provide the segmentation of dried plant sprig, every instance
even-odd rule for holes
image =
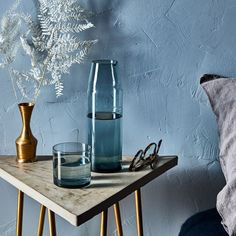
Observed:
[[[22,17],[28,25],[29,32],[21,39],[23,48],[27,54],[31,57],[32,72],[23,77],[27,78],[30,77],[37,82],[37,86],[35,86],[35,96],[33,100],[35,100],[39,94],[41,86],[50,84],[55,86],[56,96],[58,97],[63,94],[62,74],[68,73],[71,66],[76,63],[81,63],[84,59],[88,52],[89,48],[95,44],[97,40],[80,41],[75,34],[93,27],[95,26],[85,18],[91,16],[91,13],[81,8],[76,0],[39,0],[38,18],[34,22],[30,16],[21,15]]]
[[[16,0],[14,4],[12,6],[8,11],[6,11],[1,20],[0,41],[0,54],[2,59],[0,63],[0,68],[6,68],[9,72],[13,90],[17,101],[18,101],[17,93],[10,69],[10,64],[14,62],[19,46],[19,41],[21,22],[17,16],[16,17],[16,12],[17,8],[20,3],[20,0]]]
[[[90,12],[85,10],[79,5],[77,0],[39,0],[37,19],[34,19],[30,14],[18,13],[13,15],[18,18],[18,22],[24,22],[27,27],[27,31],[23,34],[17,35],[20,39],[21,45],[26,55],[30,56],[31,64],[31,69],[26,72],[21,72],[14,69],[11,70],[11,74],[16,79],[16,84],[23,97],[30,99],[26,92],[29,81],[33,87],[31,100],[35,102],[40,93],[41,87],[48,85],[54,85],[57,98],[63,94],[63,88],[62,75],[69,72],[71,66],[76,63],[82,63],[88,53],[89,49],[98,41],[94,40],[81,41],[78,37],[78,33],[91,28],[95,26],[87,20],[93,14]]]
[[[6,12],[2,18],[1,22],[0,41],[0,53],[3,54],[4,58],[2,62],[0,63],[0,67],[5,67],[5,66],[10,64],[14,61],[16,54],[18,46],[18,40],[20,33],[20,27],[21,23],[18,18],[15,14],[16,9],[20,2],[20,0],[17,0],[11,8]]]

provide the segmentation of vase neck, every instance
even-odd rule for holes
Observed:
[[[32,113],[34,106],[34,104],[32,103],[22,103],[18,104],[19,109],[21,114],[23,126],[23,130],[30,130],[30,121]]]

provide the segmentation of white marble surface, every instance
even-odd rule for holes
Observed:
[[[2,178],[26,194],[53,211],[75,226],[77,226],[85,222],[94,216],[131,193],[136,189],[141,187],[163,173],[177,164],[177,157],[174,156],[161,158],[157,168],[154,170],[148,169],[137,172],[129,172],[127,169],[130,158],[126,157],[122,171],[118,173],[103,174],[99,173],[92,173],[92,180],[90,186],[80,189],[72,189],[60,188],[53,184],[52,164],[52,160],[42,161],[38,161],[34,163],[28,163],[20,164],[16,162],[14,156],[1,156],[0,161],[0,177]]]

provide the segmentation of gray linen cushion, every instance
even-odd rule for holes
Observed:
[[[219,193],[217,197],[217,209],[222,218],[222,223],[225,229],[230,236],[236,235],[236,79],[232,78],[223,78],[219,76],[211,75],[204,75],[201,79],[201,85],[207,94],[213,110],[217,118],[220,140],[219,147],[220,151],[219,156],[220,161],[222,170],[226,180],[226,184],[222,190]]]

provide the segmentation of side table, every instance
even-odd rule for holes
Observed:
[[[16,236],[22,236],[23,205],[24,203],[24,193],[41,204],[37,235],[42,236],[46,209],[48,209],[48,215],[50,236],[56,236],[56,230],[55,213],[57,214],[75,226],[79,226],[101,212],[101,219],[100,236],[106,236],[107,232],[107,212],[109,207],[113,206],[114,210],[118,236],[122,236],[123,234],[119,205],[119,201],[134,192],[135,194],[136,219],[137,223],[137,236],[143,236],[143,230],[142,212],[141,201],[141,187],[142,187],[168,170],[177,165],[178,156],[161,156],[157,167],[153,170],[148,168],[144,170],[136,172],[129,172],[128,167],[132,158],[128,157],[123,157],[123,168],[121,172],[105,174],[99,173],[92,173],[92,179],[91,184],[87,187],[79,189],[73,189],[59,188],[53,184],[52,163],[50,156],[39,156],[37,162],[31,163],[17,163],[14,156],[0,156],[0,177],[18,189],[17,221]]]

